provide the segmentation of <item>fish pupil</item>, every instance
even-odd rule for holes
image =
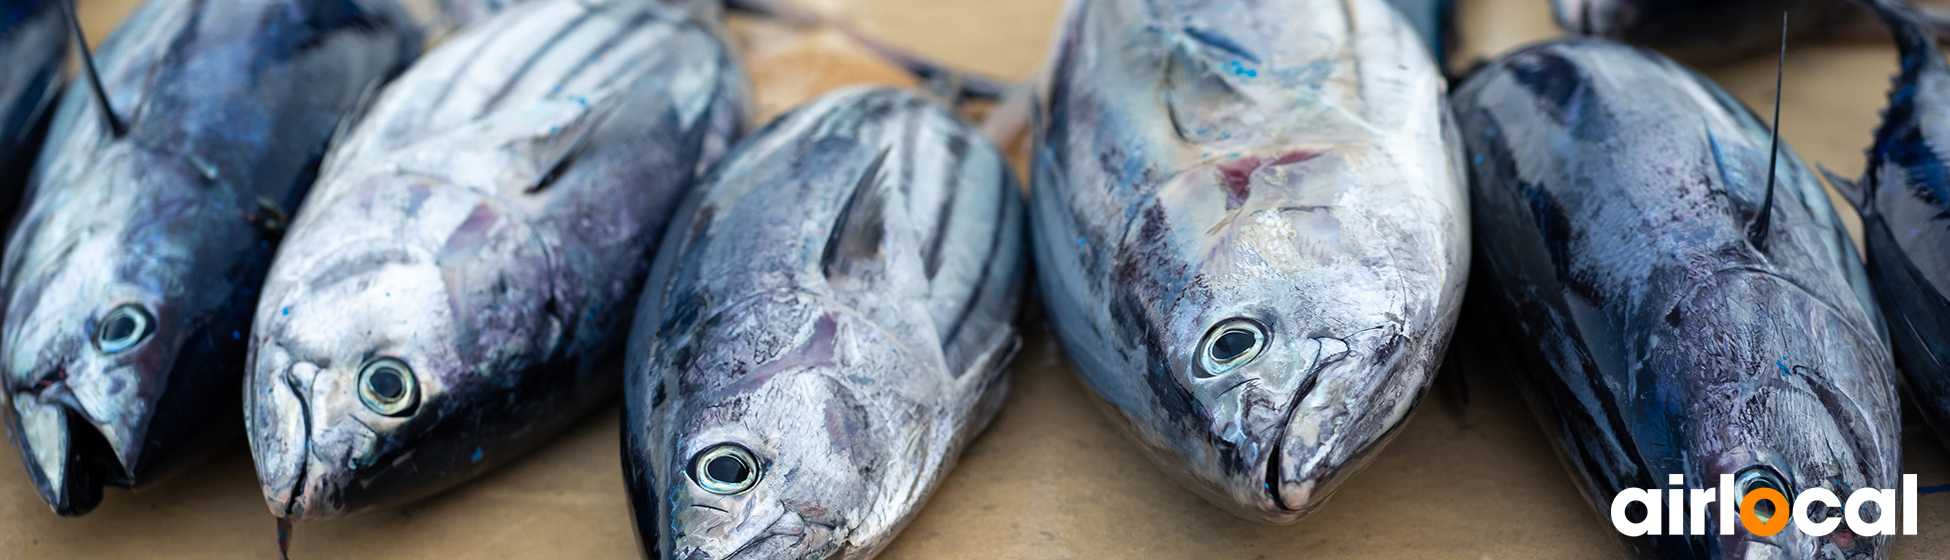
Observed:
[[[117,341],[124,340],[134,335],[137,328],[136,320],[125,313],[111,320],[104,332],[104,339],[110,341]]]
[[[368,384],[372,393],[386,400],[394,400],[403,396],[405,392],[405,386],[399,371],[392,368],[382,368],[374,372],[369,378]]]
[[[720,456],[710,460],[706,465],[707,475],[714,480],[731,484],[738,484],[743,482],[749,477],[750,471],[744,462],[730,456]]]
[[[1235,330],[1223,334],[1213,345],[1213,357],[1220,361],[1231,360],[1245,353],[1250,350],[1255,341],[1253,335],[1244,331]]]

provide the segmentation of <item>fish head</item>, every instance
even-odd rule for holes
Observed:
[[[186,439],[199,406],[218,404],[168,393],[218,390],[224,375],[201,375],[171,381],[178,359],[241,350],[241,341],[207,339],[206,325],[220,321],[207,313],[224,302],[195,300],[199,293],[186,289],[184,273],[205,249],[174,241],[214,210],[190,195],[177,199],[105,196],[100,200],[77,200],[92,194],[145,189],[164,195],[202,186],[202,177],[176,160],[116,149],[98,167],[73,179],[103,186],[79,186],[50,204],[91,205],[99,212],[33,212],[8,251],[11,287],[3,323],[9,428],[38,489],[58,513],[78,516],[99,503],[102,485],[131,486],[146,483],[152,474],[200,455]]]
[[[1677,425],[1654,433],[1672,433],[1687,439],[1687,453],[1693,460],[1652,473],[1663,485],[1665,473],[1685,473],[1692,488],[1715,488],[1722,475],[1732,475],[1738,496],[1762,489],[1775,490],[1790,504],[1804,491],[1823,489],[1846,501],[1853,491],[1866,488],[1894,490],[1898,477],[1895,449],[1900,447],[1891,361],[1877,335],[1858,327],[1866,322],[1848,320],[1854,297],[1818,298],[1798,284],[1762,271],[1736,268],[1711,275],[1662,319],[1672,329],[1654,337],[1645,372],[1682,372],[1690,377],[1689,395],[1644,394],[1635,404],[1646,408],[1640,416]],[[1834,532],[1816,538],[1792,527],[1771,536],[1758,536],[1736,524],[1735,535],[1719,536],[1715,519],[1714,543],[1726,558],[1814,558],[1873,557],[1886,547],[1887,536],[1858,536],[1842,521],[1842,503],[1809,513],[1809,520],[1838,522]],[[1761,521],[1791,514],[1785,504],[1757,503],[1753,513]]]
[[[484,470],[483,449],[495,427],[527,421],[519,407],[491,415],[482,403],[510,403],[521,373],[551,351],[561,329],[548,313],[549,271],[530,230],[505,209],[468,190],[412,181],[404,186],[383,181],[311,208],[313,223],[299,223],[270,272],[256,314],[244,397],[249,441],[268,508],[276,515],[294,520],[317,520],[424,497]]]
[[[1142,342],[1150,371],[1137,372],[1157,417],[1139,429],[1139,441],[1182,460],[1162,461],[1219,505],[1249,519],[1286,524],[1305,516],[1373,457],[1410,411],[1432,373],[1426,357],[1446,339],[1446,322],[1410,313],[1409,308],[1439,309],[1437,302],[1407,300],[1409,294],[1445,292],[1441,285],[1413,285],[1403,269],[1439,270],[1447,242],[1431,237],[1396,251],[1380,240],[1417,239],[1428,232],[1401,227],[1345,199],[1337,185],[1356,180],[1351,162],[1374,154],[1356,147],[1334,147],[1319,151],[1301,150],[1220,157],[1171,179],[1130,228],[1117,267],[1111,311],[1124,339]]]
[[[686,346],[697,352],[678,352],[676,379],[720,379],[704,386],[679,380],[667,419],[666,455],[660,460],[670,529],[659,544],[666,559],[771,558],[846,558],[869,555],[887,542],[926,491],[925,473],[940,467],[926,451],[939,445],[941,434],[901,426],[928,426],[925,410],[908,397],[876,390],[858,380],[887,376],[885,369],[917,370],[926,367],[864,319],[800,295],[770,295],[719,316]],[[884,371],[861,376],[866,368]]]

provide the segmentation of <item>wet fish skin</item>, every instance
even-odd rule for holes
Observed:
[[[281,234],[281,223],[307,190],[330,135],[367,86],[404,66],[418,51],[418,36],[391,2],[335,0],[285,2],[152,0],[136,11],[106,40],[98,54],[105,89],[128,133],[113,137],[93,95],[68,96],[59,107],[0,268],[6,298],[5,323],[0,325],[0,366],[5,370],[8,426],[39,490],[58,513],[84,514],[100,501],[102,485],[141,487],[209,453],[236,433],[237,389],[257,287]],[[136,339],[114,338],[118,352],[102,345],[110,317]]]
[[[53,0],[0,0],[0,57],[9,62],[0,66],[0,216],[11,218],[15,213],[20,194],[46,132],[49,110],[63,85],[62,64],[68,49],[67,29],[59,5]]]
[[[256,316],[245,398],[252,452],[269,510],[288,521],[319,520],[420,498],[472,478],[552,437],[560,429],[616,395],[621,369],[614,367],[650,257],[671,213],[702,169],[721,157],[743,124],[743,75],[702,7],[629,0],[548,0],[524,4],[455,36],[391,83],[329,154],[321,179],[272,266]],[[361,371],[386,359],[398,359],[415,396],[399,411],[367,405]]]
[[[1743,491],[1770,484],[1787,496],[1822,486],[1842,497],[1859,488],[1895,488],[1901,449],[1894,375],[1879,317],[1853,246],[1814,175],[1783,145],[1777,187],[1765,235],[1749,235],[1766,195],[1770,130],[1738,101],[1701,75],[1651,51],[1596,39],[1544,43],[1503,56],[1464,79],[1451,100],[1470,152],[1478,275],[1473,283],[1517,358],[1512,371],[1586,498],[1603,513],[1624,488],[1666,488],[1668,474],[1683,474],[1686,488],[1718,488],[1720,474],[1735,474]],[[1773,536],[1649,536],[1623,540],[1641,558],[1885,558],[1888,538],[1855,536],[1845,526],[1820,539],[1790,529]]]
[[[1782,32],[1781,15],[1787,11],[1790,28],[1797,37],[1831,28],[1848,13],[1843,2],[1832,0],[1551,0],[1552,12],[1559,27],[1571,34],[1610,39],[1650,47],[1682,60],[1699,63],[1722,62],[1769,51],[1776,47]]]
[[[1440,362],[1459,308],[1468,270],[1468,210],[1454,128],[1443,103],[1444,81],[1411,27],[1382,1],[1266,0],[1224,3],[1154,0],[1082,1],[1062,31],[1035,154],[1031,221],[1039,283],[1055,333],[1083,379],[1160,465],[1217,505],[1250,520],[1290,524],[1308,515],[1373,457],[1407,419]],[[1233,326],[1266,336],[1246,364],[1207,362]]]
[[[1028,262],[1023,252],[1025,209],[1015,180],[1001,153],[969,126],[914,93],[884,88],[855,88],[828,94],[788,114],[749,137],[680,210],[660,251],[631,335],[625,386],[624,461],[640,543],[652,558],[871,558],[889,543],[999,408],[1008,383],[1003,368],[1020,343],[1013,324]],[[704,454],[728,443],[750,451],[758,469],[749,489],[726,496],[706,490],[695,469]]]
[[[1908,382],[1907,387],[1926,420],[1942,438],[1950,433],[1950,366],[1950,344],[1950,301],[1945,295],[1950,284],[1950,238],[1943,217],[1950,206],[1950,181],[1937,147],[1950,142],[1944,123],[1950,123],[1950,68],[1939,51],[1935,37],[1908,8],[1877,0],[1864,1],[1892,28],[1901,51],[1901,72],[1894,78],[1889,107],[1867,155],[1866,174],[1858,181],[1829,177],[1861,216],[1870,277],[1886,313],[1894,355]]]

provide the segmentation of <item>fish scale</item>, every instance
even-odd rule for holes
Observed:
[[[889,543],[999,407],[1008,383],[1002,369],[1020,343],[1013,323],[1027,266],[1022,250],[1024,214],[1020,192],[1001,152],[967,125],[916,93],[884,88],[853,88],[831,93],[790,112],[745,141],[678,214],[643,295],[626,364],[624,457],[638,533],[647,555],[660,558],[739,557],[870,558]],[[714,449],[746,458],[747,488],[732,493],[704,486]]]
[[[525,452],[615,394],[619,371],[607,362],[619,355],[638,290],[669,215],[700,172],[721,157],[743,124],[743,76],[719,36],[712,8],[633,0],[544,0],[522,3],[454,36],[380,92],[328,157],[324,172],[273,263],[257,313],[246,394],[252,449],[269,509],[288,521],[325,519],[426,496],[470,479]],[[383,386],[370,377],[390,367],[395,372]]]

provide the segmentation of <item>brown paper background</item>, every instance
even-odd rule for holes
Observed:
[[[1113,429],[1086,396],[1043,324],[1031,323],[1027,345],[1012,367],[1016,387],[1004,410],[884,557],[889,559],[982,558],[1425,558],[1488,559],[1620,557],[1609,524],[1585,504],[1503,372],[1479,365],[1469,368],[1467,405],[1446,389],[1434,390],[1399,438],[1313,517],[1293,526],[1263,526],[1233,518],[1176,486]],[[607,406],[529,456],[458,489],[415,504],[297,528],[291,552],[294,558],[631,558],[638,554],[621,482],[617,406]],[[111,489],[100,509],[83,518],[58,518],[41,502],[14,457],[0,457],[0,559],[141,558],[274,558],[275,527],[262,502],[246,448],[238,441],[207,463],[138,493]],[[851,21],[887,40],[947,62],[1006,78],[1027,78],[1040,67],[1062,2],[1058,0],[801,0],[802,4]],[[1805,158],[1850,176],[1857,174],[1897,61],[1886,39],[1800,41],[1788,53],[1782,116],[1784,139]],[[770,116],[826,89],[853,82],[907,83],[906,78],[829,33],[801,33],[741,20],[733,23],[751,67],[760,115]],[[1545,0],[1462,0],[1457,64],[1555,34]],[[1950,549],[1950,494],[1921,499],[1921,536],[1895,538],[1894,559],[1942,558]],[[1765,56],[1704,70],[1764,115],[1771,105],[1774,59]],[[1950,457],[1922,427],[1911,425],[1905,438],[1905,472],[1919,474],[1924,485],[1950,484]],[[98,41],[136,1],[83,0],[81,8],[89,36]]]

